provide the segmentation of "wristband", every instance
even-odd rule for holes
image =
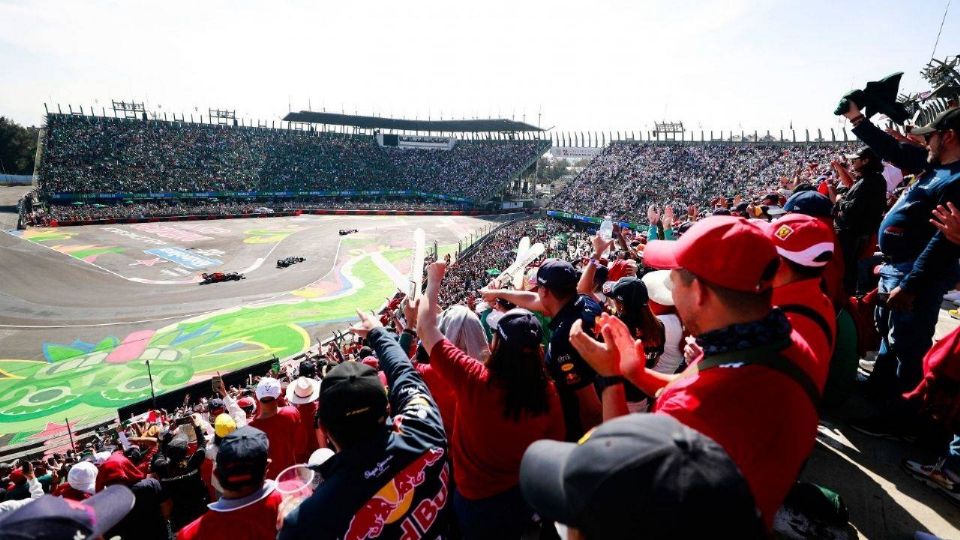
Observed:
[[[612,386],[625,384],[626,380],[622,375],[610,376],[606,376],[598,375],[595,380],[596,387],[601,394],[607,388]]]

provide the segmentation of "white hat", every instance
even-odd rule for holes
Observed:
[[[327,448],[319,448],[312,453],[308,461],[308,465],[314,466],[321,465],[334,455],[334,453],[331,449]]]
[[[305,377],[299,377],[287,387],[286,398],[289,403],[297,405],[310,403],[318,399],[320,388],[320,381]]]
[[[278,398],[282,393],[280,381],[274,378],[264,377],[258,383],[256,390],[256,395],[258,400],[262,400],[265,398]]]
[[[657,270],[646,274],[642,277],[642,281],[647,289],[649,299],[658,304],[664,306],[673,306],[674,304],[670,279],[670,270]]]
[[[91,494],[95,494],[95,487],[98,470],[96,466],[92,463],[87,461],[83,461],[74,465],[68,472],[67,480],[69,485],[77,490]]]

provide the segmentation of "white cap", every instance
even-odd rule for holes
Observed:
[[[77,490],[91,494],[95,494],[95,487],[98,469],[92,462],[84,461],[76,464],[69,470],[67,480],[69,485]]]
[[[280,381],[274,378],[264,377],[258,383],[256,390],[256,395],[259,401],[265,398],[278,398],[281,394],[281,385]]]

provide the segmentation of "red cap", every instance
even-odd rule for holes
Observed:
[[[820,219],[807,215],[794,213],[772,222],[763,224],[768,236],[773,242],[780,256],[799,265],[809,267],[823,267],[831,260],[834,250],[834,231]]]
[[[644,252],[644,265],[660,269],[685,269],[707,282],[724,288],[745,292],[757,292],[767,289],[771,286],[773,276],[768,269],[779,258],[774,245],[761,228],[743,218],[730,216],[711,216],[697,222],[676,241],[655,240],[648,243]]]
[[[242,408],[247,408],[257,406],[254,400],[248,396],[245,396],[238,400],[238,406]]]

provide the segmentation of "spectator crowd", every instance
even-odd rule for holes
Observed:
[[[960,501],[960,328],[932,345],[941,303],[960,278],[960,109],[950,109],[908,135],[883,132],[851,105],[845,115],[863,146],[794,148],[614,145],[566,191],[565,210],[648,221],[639,231],[604,222],[596,231],[554,220],[524,220],[502,226],[459,258],[429,263],[423,290],[395,296],[378,315],[359,312],[351,341],[337,341],[240,389],[216,382],[216,395],[180,412],[153,411],[125,423],[103,447],[7,465],[0,538],[13,528],[37,534],[60,527],[77,537],[176,538],[603,538],[764,538],[776,533],[809,536],[846,523],[837,501],[843,485],[815,486],[797,481],[813,449],[821,414],[863,398],[874,412],[850,424],[864,435],[942,441],[942,458],[929,463],[905,455],[903,469],[949,499]],[[496,278],[516,257],[524,236],[546,248],[519,280]],[[653,173],[677,188],[637,197]],[[802,532],[796,519],[774,525],[785,506],[816,523]],[[877,361],[860,366],[861,350],[878,349]],[[890,167],[899,170],[899,181],[889,182]]]
[[[128,119],[58,114],[48,114],[42,157],[37,173],[44,193],[138,193],[315,191],[412,190],[482,201],[497,195],[506,182],[534,162],[550,145],[545,141],[458,141],[451,150],[381,148],[373,136],[284,129],[244,127],[171,121]]]

